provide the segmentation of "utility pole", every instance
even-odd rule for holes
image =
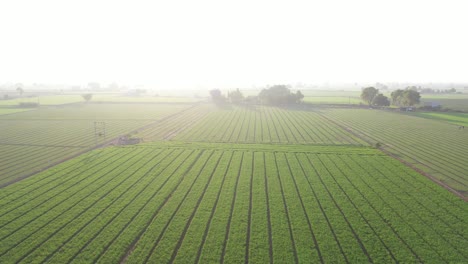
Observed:
[[[95,143],[96,147],[98,144],[98,138],[103,137],[105,142],[106,138],[106,123],[101,121],[102,122],[96,121],[94,123],[94,133]]]

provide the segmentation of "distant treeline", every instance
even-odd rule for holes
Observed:
[[[223,95],[221,91],[218,89],[211,90],[210,93],[211,97],[214,102],[219,104],[230,103],[236,104],[245,103],[258,103],[270,105],[280,105],[297,104],[301,102],[304,97],[301,91],[297,90],[294,94],[286,85],[274,85],[269,88],[261,90],[257,96],[249,96],[245,97],[239,89],[232,91],[228,91],[227,97]]]

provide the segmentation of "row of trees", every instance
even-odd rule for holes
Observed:
[[[385,96],[381,93],[379,93],[379,90],[374,87],[368,87],[363,89],[361,95],[361,99],[366,102],[370,106],[388,106],[391,104],[396,106],[400,106],[409,107],[415,105],[419,103],[421,97],[419,92],[409,87],[404,90],[399,89],[392,92],[391,95],[391,101]]]
[[[445,89],[440,89],[424,88],[420,86],[409,86],[405,89],[410,90],[412,90],[417,91],[422,94],[450,94],[457,93],[457,91],[455,88]]]
[[[263,89],[258,96],[261,102],[267,104],[276,105],[291,104],[295,104],[300,103],[304,96],[299,90],[295,93],[291,92],[289,88],[285,85],[275,85],[267,89]]]
[[[259,102],[264,104],[275,105],[297,104],[301,102],[304,96],[299,90],[295,93],[291,92],[289,88],[285,85],[275,85],[269,88],[264,89],[256,96],[249,96],[245,97],[239,89],[232,91],[228,92],[227,97],[224,96],[219,89],[211,90],[210,93],[212,100],[216,103],[220,104],[230,102],[236,104],[247,102]]]

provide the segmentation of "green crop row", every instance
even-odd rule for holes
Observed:
[[[182,143],[172,142],[149,145],[111,148],[93,152],[0,190],[0,263],[26,262],[75,263],[164,263],[299,262],[317,263],[330,262],[373,262],[377,263],[400,262],[465,262],[468,233],[465,227],[468,210],[466,203],[454,196],[447,193],[444,189],[394,160],[362,146],[360,154],[356,146],[349,152],[336,150],[327,152],[313,151],[325,146],[308,147],[309,151],[293,151],[289,148],[264,151],[239,145],[232,148],[213,148],[213,144],[197,143],[185,149]]]
[[[291,143],[336,144],[343,144],[362,145],[366,143],[344,130],[325,119],[317,112],[304,109],[291,110],[279,108],[262,106],[242,107],[231,106],[231,108],[219,109],[213,112],[196,124],[189,130],[183,131],[174,138],[175,140],[186,141],[220,142],[243,143]]]
[[[464,195],[468,191],[468,178],[466,173],[468,170],[468,158],[465,147],[468,143],[468,130],[462,130],[453,125],[419,117],[373,110],[328,110],[325,114],[335,119],[342,124],[352,129],[370,141],[382,144],[384,149],[443,182]]]
[[[0,117],[0,186],[5,185],[32,174],[61,161],[93,148],[96,144],[100,144],[120,136],[125,135],[129,132],[156,122],[168,122],[170,115],[189,109],[190,105],[180,104],[161,104],[145,106],[126,104],[82,104],[65,106],[58,108],[52,107]],[[105,128],[95,129],[95,121],[105,122]],[[183,126],[183,120],[178,119],[177,126]],[[176,130],[175,125],[171,130]]]

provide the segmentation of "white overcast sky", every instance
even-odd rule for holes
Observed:
[[[160,1],[40,0],[0,0],[0,83],[11,82],[87,83],[91,81],[139,84],[152,84],[158,87],[176,88],[229,87],[285,83],[388,81],[399,81],[468,82],[468,0],[436,0],[364,0],[280,1],[264,0],[230,1],[214,0],[181,1],[175,0]]]

